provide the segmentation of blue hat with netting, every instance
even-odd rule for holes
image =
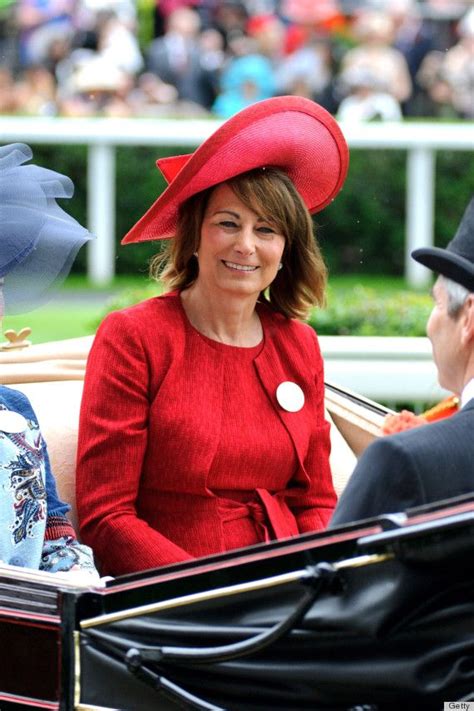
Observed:
[[[92,238],[91,233],[63,210],[55,201],[59,198],[71,198],[74,191],[73,182],[67,177],[55,171],[31,164],[25,165],[32,157],[32,149],[21,142],[0,147],[0,279],[3,283],[3,295],[5,311],[10,314],[28,311],[42,305],[51,295],[51,291],[61,283],[67,275],[81,246]]]

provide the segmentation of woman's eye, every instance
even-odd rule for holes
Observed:
[[[234,229],[238,226],[237,225],[234,221],[228,220],[224,220],[219,223],[222,227]]]
[[[262,226],[258,228],[258,232],[262,235],[271,235],[275,234],[275,230],[271,227],[267,226]]]

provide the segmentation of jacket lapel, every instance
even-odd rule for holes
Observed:
[[[298,369],[298,374],[294,373],[294,368],[285,368],[282,363],[274,346],[273,342],[269,342],[255,361],[255,366],[262,385],[272,405],[288,432],[293,442],[301,469],[305,471],[304,462],[308,449],[310,433],[310,424],[311,418],[307,396],[309,383],[301,378],[301,368]],[[284,409],[279,403],[276,396],[277,387],[284,381],[290,381],[295,383],[302,389],[305,396],[305,402],[302,408],[295,412],[290,412]],[[307,371],[312,372],[309,366]]]

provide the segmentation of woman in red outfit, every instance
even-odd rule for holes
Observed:
[[[312,231],[311,213],[324,208],[336,195],[344,182],[348,161],[347,145],[334,118],[314,102],[293,95],[259,102],[232,117],[191,155],[157,161],[170,185],[124,239],[123,243],[172,238],[151,269],[170,290],[163,295],[108,315],[98,330],[88,362],[81,413],[77,473],[77,502],[83,540],[92,546],[106,574],[119,575],[325,528],[336,502],[329,465],[329,426],[324,419],[323,364],[315,332],[301,321],[324,297],[326,270]]]

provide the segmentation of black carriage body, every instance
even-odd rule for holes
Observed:
[[[73,653],[72,645],[73,615],[66,613],[67,603],[58,587],[41,580],[36,575],[1,567],[0,572],[0,708],[36,707],[51,709],[59,708],[63,690],[73,687],[69,676],[72,671],[70,663]]]
[[[143,607],[158,604],[186,593],[190,595],[202,593],[213,588],[249,582],[273,574],[286,566],[310,564],[317,560],[344,556],[352,551],[356,534],[351,531],[341,537],[318,534],[302,537],[297,542],[269,544],[263,550],[261,546],[119,578],[109,583],[105,589],[76,589],[69,585],[53,585],[47,575],[0,565],[0,709],[38,708],[67,710],[91,704],[89,696],[96,698],[94,705],[119,709],[123,699],[118,702],[109,692],[114,688],[108,669],[89,662],[89,655],[82,650],[88,646],[80,639],[82,627],[91,619],[107,620],[111,615],[120,617]],[[139,683],[130,709],[139,710],[148,690]],[[377,531],[378,527],[370,526],[366,531]],[[135,689],[135,681],[131,676],[129,680]],[[162,708],[170,708],[168,700]],[[160,703],[153,694],[154,703]]]
[[[468,699],[474,692],[474,501],[469,497],[415,512],[408,518],[383,519],[251,548],[117,579],[104,589],[78,590],[66,586],[55,588],[28,575],[23,581],[7,574],[0,576],[0,642],[3,650],[0,668],[0,708],[86,709],[94,707],[135,711],[186,709],[219,709],[259,711],[348,709],[362,704],[371,709],[442,708],[442,700]]]

